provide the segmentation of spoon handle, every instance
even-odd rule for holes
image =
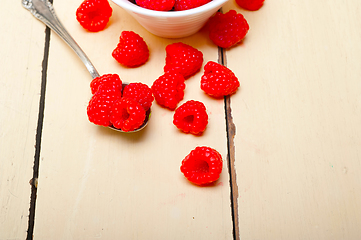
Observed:
[[[35,17],[41,21],[59,35],[75,52],[80,58],[85,65],[92,77],[93,78],[99,77],[99,74],[89,59],[80,47],[70,35],[57,17],[54,10],[53,5],[47,0],[22,0],[23,7],[30,11]]]

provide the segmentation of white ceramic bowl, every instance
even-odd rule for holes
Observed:
[[[211,16],[229,0],[214,0],[202,6],[192,9],[181,11],[169,11],[167,12],[151,10],[138,6],[127,0],[111,0],[116,4],[120,6],[136,19],[144,28],[155,35],[166,38],[179,38],[189,36],[200,30]]]

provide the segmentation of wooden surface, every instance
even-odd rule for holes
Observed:
[[[336,0],[331,2],[268,0],[257,12],[244,11],[231,0],[222,8],[223,13],[232,8],[244,15],[251,28],[242,44],[224,51],[222,60],[219,49],[207,38],[207,29],[185,39],[163,39],[150,34],[122,9],[111,3],[114,11],[109,25],[103,32],[89,33],[82,29],[75,19],[75,11],[82,1],[54,0],[55,9],[63,24],[87,54],[100,73],[118,73],[125,82],[142,82],[151,85],[163,72],[166,45],[180,41],[195,47],[203,52],[205,61],[223,61],[239,78],[242,85],[237,93],[224,101],[207,97],[198,87],[202,71],[187,80],[184,102],[191,99],[203,101],[209,114],[209,124],[205,133],[199,137],[179,132],[172,123],[173,112],[153,103],[151,120],[145,130],[134,134],[122,134],[88,123],[86,107],[91,96],[89,85],[91,78],[83,64],[66,44],[53,32],[47,35],[43,24],[38,21],[17,2],[5,0],[0,9],[0,55],[0,160],[0,240],[26,239],[28,228],[33,234],[33,239],[244,239],[248,240],[311,239],[361,239],[361,209],[361,66],[361,2]],[[203,145],[213,147],[221,153],[224,160],[224,169],[219,180],[212,186],[196,187],[185,180],[179,169],[182,160],[194,147]],[[129,69],[120,66],[111,56],[122,30],[135,31],[145,39],[152,53],[149,61],[139,68]],[[33,165],[39,166],[37,194],[34,227],[29,219],[31,188],[29,181],[34,177]]]
[[[235,144],[235,162],[239,194],[238,199],[238,207],[240,234],[242,239],[361,239],[361,233],[361,167],[361,44],[360,16],[361,5],[359,1],[336,1],[331,2],[297,1],[269,1],[257,12],[246,12],[238,9],[249,22],[250,31],[242,45],[226,52],[227,64],[242,80],[242,90],[231,98],[233,120],[236,127]],[[235,8],[235,4],[229,4],[222,11]]]
[[[1,34],[0,47],[0,70],[1,74],[0,81],[0,239],[25,239],[27,235],[31,188],[29,182],[33,176],[33,170],[35,150],[35,144],[40,96],[42,62],[45,42],[44,33],[44,25],[37,21],[27,12],[22,9],[19,1],[15,4],[12,0],[1,1],[0,14],[0,30]]]

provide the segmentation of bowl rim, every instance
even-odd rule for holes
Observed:
[[[206,12],[211,10],[217,7],[219,7],[228,1],[229,0],[213,0],[206,4],[196,8],[180,11],[159,11],[147,9],[139,6],[133,3],[128,0],[112,0],[113,2],[126,10],[139,14],[155,17],[164,17],[169,18],[176,17],[189,16],[194,14]]]

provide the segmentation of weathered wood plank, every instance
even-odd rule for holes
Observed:
[[[223,100],[215,100],[206,96],[199,87],[201,72],[186,81],[186,93],[183,102],[191,99],[203,101],[207,107],[209,115],[209,125],[203,136],[197,137],[179,132],[172,123],[173,112],[160,107],[154,102],[150,123],[145,130],[135,134],[122,134],[89,123],[86,114],[86,107],[90,97],[90,75],[77,57],[54,33],[51,38],[43,135],[36,216],[34,235],[35,239],[82,239],[97,238],[112,239],[116,238],[131,239],[232,239],[232,229],[228,169],[225,160],[224,170],[219,181],[212,187],[196,187],[186,181],[179,170],[182,159],[196,146],[205,145],[216,148],[226,160],[227,146]],[[55,7],[60,18],[69,31],[88,55],[100,73],[118,73],[125,82],[142,82],[151,85],[163,72],[166,45],[173,42],[182,41],[202,50],[206,61],[217,61],[219,51],[208,39],[203,31],[194,36],[180,40],[173,40],[158,38],[148,33],[123,10],[113,5],[114,14],[107,29],[98,33],[89,33],[83,30],[75,20],[75,10],[81,2],[69,1],[55,1]],[[143,66],[133,69],[122,68],[111,56],[122,30],[134,30],[143,37],[151,50],[150,60]]]
[[[236,126],[235,145],[235,166],[237,174],[240,239],[358,239],[361,234],[361,176],[360,172],[361,156],[361,67],[361,50],[360,46],[361,34],[359,17],[361,7],[359,1],[334,1],[330,2],[266,0],[265,5],[257,12],[244,11],[231,2],[223,9],[227,11],[232,8],[244,14],[250,25],[249,33],[241,45],[227,51],[228,67],[235,71],[242,82],[241,90],[231,98],[232,116]]]
[[[33,168],[35,148],[35,138],[37,125],[41,83],[42,59],[43,60],[45,36],[44,32],[45,26],[34,19],[30,13],[23,9],[19,1],[1,1],[0,16],[0,30],[1,34],[0,47],[0,68],[1,72],[0,83],[0,239],[25,239],[27,235],[31,188],[29,181],[33,175]]]

